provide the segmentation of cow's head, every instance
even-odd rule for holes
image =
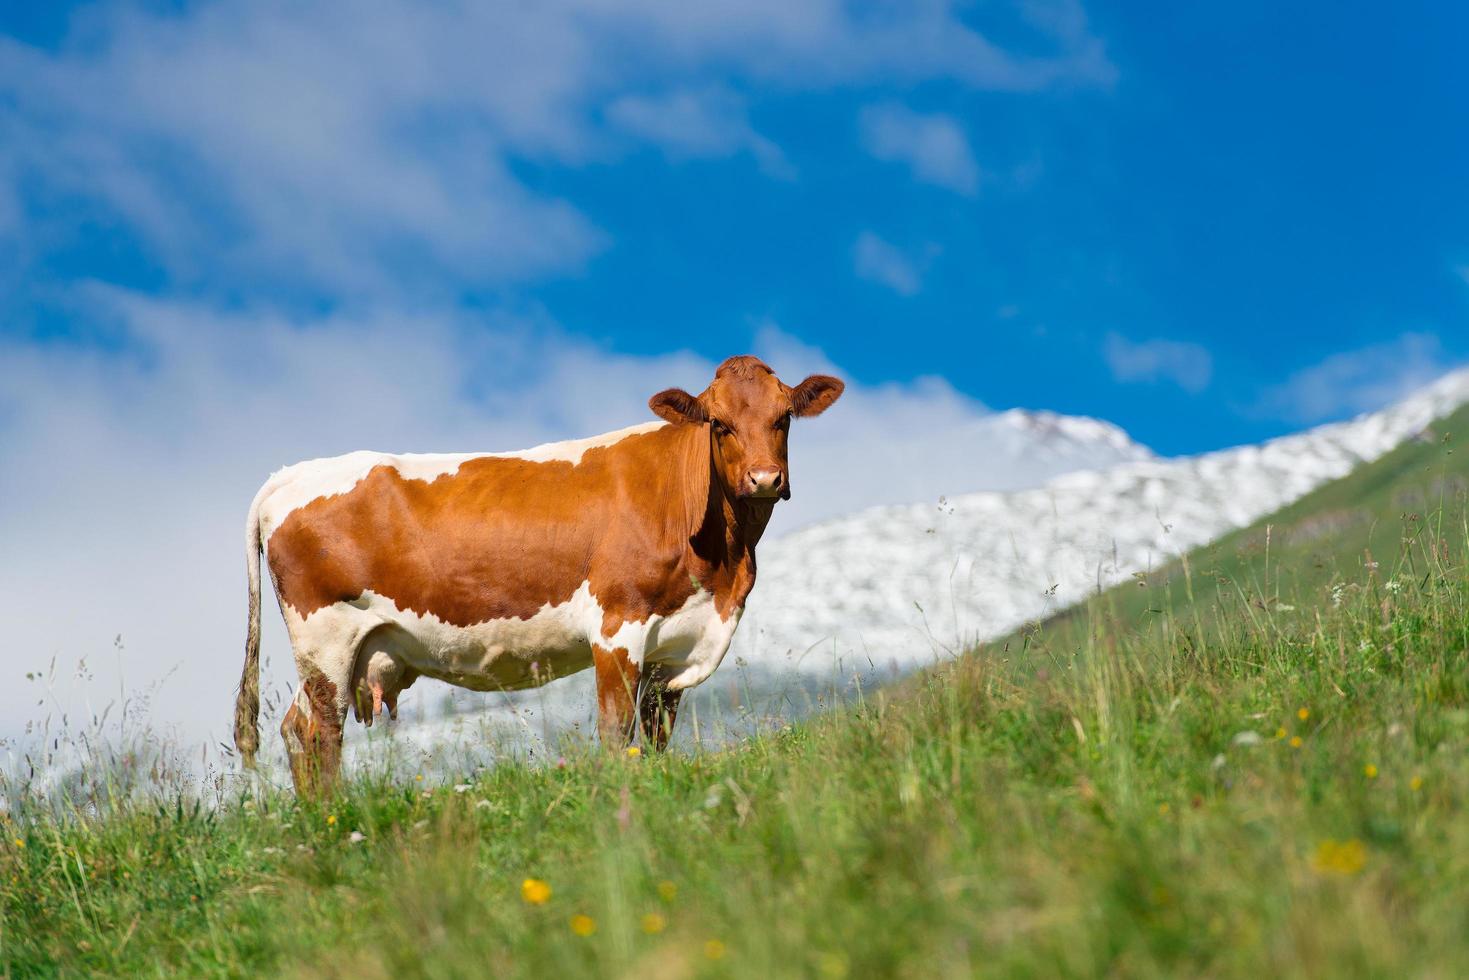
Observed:
[[[769,500],[790,498],[790,480],[787,454],[790,419],[818,415],[835,402],[844,390],[843,382],[832,376],[812,375],[794,387],[786,386],[760,359],[748,355],[729,358],[720,365],[710,386],[697,397],[674,387],[652,397],[648,405],[656,415],[674,424],[707,425],[710,435],[713,470],[728,493],[739,500]]]

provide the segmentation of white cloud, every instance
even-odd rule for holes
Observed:
[[[870,231],[864,231],[857,238],[853,247],[854,270],[859,277],[878,283],[904,296],[910,296],[918,293],[922,287],[921,272],[916,263],[895,246]]]
[[[943,114],[920,114],[896,103],[884,103],[863,108],[859,119],[862,141],[868,152],[878,159],[907,165],[916,179],[966,195],[975,193],[979,180],[979,169],[962,128],[953,117]]]
[[[754,130],[749,121],[743,101],[725,89],[714,88],[699,91],[681,90],[658,96],[627,95],[614,100],[606,109],[607,118],[618,127],[659,147],[673,160],[728,156],[748,152],[767,175],[783,179],[794,178],[794,169],[777,145]]]
[[[1329,356],[1320,362],[1292,373],[1283,383],[1265,389],[1255,406],[1258,413],[1297,423],[1312,423],[1373,411],[1391,403],[1424,386],[1458,366],[1446,356],[1436,335],[1408,332],[1395,340]]]
[[[221,313],[202,305],[156,300],[103,287],[80,292],[77,314],[130,337],[127,356],[81,352],[74,348],[0,339],[0,502],[0,536],[8,560],[0,564],[0,620],[8,624],[0,687],[0,735],[12,735],[35,715],[36,686],[23,679],[57,655],[64,669],[85,655],[97,679],[62,706],[74,714],[100,710],[123,680],[133,693],[176,670],[154,701],[153,724],[194,737],[226,733],[244,633],[242,518],[253,494],[271,471],[289,462],[361,448],[409,451],[501,450],[607,430],[649,419],[646,398],[671,384],[700,391],[715,365],[692,354],[628,357],[570,338],[544,318],[406,312],[300,320],[259,312]],[[1106,460],[1069,454],[1042,458],[1028,434],[937,378],[873,386],[849,377],[849,391],[829,413],[796,426],[791,457],[794,498],[779,506],[771,535],[860,507],[1033,483],[1062,470]],[[818,352],[767,324],[754,346],[792,384],[815,370],[846,374]],[[284,636],[272,611],[265,643],[277,684],[291,677]],[[115,656],[111,639],[120,632],[126,649]]]
[[[749,152],[773,175],[790,173],[778,148],[750,128],[739,105],[709,94],[733,78],[764,86],[766,92],[945,78],[976,88],[1029,90],[1062,83],[1106,84],[1112,71],[1094,38],[1053,24],[1047,54],[1022,56],[1000,49],[942,5],[918,4],[875,18],[836,0],[799,4],[762,0],[728,6],[666,1],[549,0],[535,4],[383,1],[365,12],[345,0],[307,5],[277,0],[226,0],[153,15],[130,6],[91,9],[78,16],[74,38],[52,54],[0,37],[0,178],[79,202],[139,236],[178,280],[240,288],[256,281],[288,280],[347,293],[400,291],[406,286],[496,283],[574,270],[607,241],[575,205],[523,186],[510,167],[517,158],[574,165],[616,154],[620,145],[599,123],[607,106],[626,131],[684,155]],[[44,228],[17,226],[12,235],[64,240],[71,226],[56,218]],[[683,133],[659,112],[672,112],[691,129]]]
[[[566,156],[588,152],[574,106],[586,83],[580,41],[528,6],[515,18],[500,18],[387,3],[366,18],[346,7],[224,3],[157,18],[126,10],[93,15],[94,43],[49,55],[10,42],[0,48],[0,88],[14,97],[16,107],[2,118],[5,135],[27,147],[23,160],[32,178],[102,206],[142,234],[178,276],[199,280],[213,267],[361,290],[390,266],[396,284],[444,272],[457,280],[512,279],[575,266],[600,247],[602,236],[570,204],[527,191],[507,169],[507,151]]]
[[[1198,344],[1164,339],[1152,339],[1134,342],[1114,332],[1107,335],[1103,352],[1114,379],[1123,383],[1168,381],[1190,393],[1198,393],[1207,388],[1212,376],[1212,357],[1208,350]]]
[[[947,2],[894,5],[876,15],[862,4],[833,0],[793,3],[782,0],[755,0],[740,4],[693,4],[676,0],[585,0],[569,5],[615,22],[618,37],[634,37],[672,62],[704,57],[758,80],[805,86],[845,84],[865,80],[921,81],[947,78],[980,90],[1033,91],[1061,84],[1110,85],[1117,77],[1100,41],[1085,30],[1078,32],[1062,19],[1028,18],[1041,34],[1042,53],[1022,55],[1004,50],[971,25],[973,17],[960,15]]]

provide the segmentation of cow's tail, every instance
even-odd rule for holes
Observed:
[[[247,633],[245,655],[235,712],[234,741],[244,766],[253,769],[259,745],[258,721],[260,696],[259,691],[260,672],[259,659],[261,621],[261,556],[263,547],[260,535],[260,510],[263,499],[272,487],[273,480],[264,486],[252,502],[247,519],[245,536],[248,589]]]

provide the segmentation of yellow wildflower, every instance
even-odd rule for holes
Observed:
[[[1340,842],[1332,839],[1326,839],[1319,844],[1310,862],[1314,870],[1321,874],[1332,873],[1346,875],[1353,875],[1359,872],[1365,864],[1366,856],[1366,847],[1358,838]]]
[[[1291,748],[1300,748],[1304,742],[1300,736],[1294,736],[1288,741]]]
[[[334,814],[329,814],[326,821],[329,826],[334,825],[337,821],[337,816]]]
[[[1164,802],[1159,805],[1159,811],[1160,815],[1167,815],[1170,810],[1170,803]]]
[[[717,939],[709,939],[704,945],[704,953],[707,958],[711,960],[720,960],[726,955],[727,949],[724,943]]]
[[[529,904],[536,905],[542,905],[550,899],[552,891],[548,883],[543,880],[534,878],[525,878],[522,883],[521,892],[523,900]]]
[[[594,934],[596,930],[596,924],[593,918],[584,914],[578,914],[571,917],[570,922],[570,928],[577,936],[588,937]]]
[[[822,974],[831,977],[845,977],[848,971],[847,962],[843,956],[834,952],[822,953],[819,959],[819,967]]]
[[[1309,717],[1310,712],[1307,708],[1303,707],[1298,710],[1297,715],[1298,719],[1305,722]]]
[[[656,912],[651,912],[644,914],[641,918],[641,925],[642,931],[650,935],[662,932],[666,927],[666,920],[664,916]]]
[[[657,886],[657,890],[660,897],[663,901],[670,903],[674,900],[677,894],[677,887],[674,882],[667,880],[661,880]]]
[[[1278,727],[1274,737],[1278,740],[1283,740],[1286,738],[1288,733],[1284,727]]]
[[[1410,780],[1410,789],[1416,792],[1421,789],[1423,782],[1421,775],[1414,775]]]
[[[1364,775],[1369,779],[1375,779],[1378,775],[1378,769],[1373,763],[1369,763],[1364,766]]]
[[[641,756],[641,750],[639,746],[629,746],[626,750],[626,754],[630,757],[635,758]]]
[[[14,844],[17,848],[24,849],[26,846],[25,840],[18,838],[14,838]]]

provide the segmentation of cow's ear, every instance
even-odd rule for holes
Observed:
[[[649,400],[649,406],[654,414],[673,424],[688,423],[698,424],[707,421],[708,417],[699,400],[682,389],[670,388],[657,394]]]
[[[794,414],[799,417],[807,417],[819,415],[833,404],[843,392],[845,385],[840,379],[825,375],[812,375],[791,390],[791,400]]]

